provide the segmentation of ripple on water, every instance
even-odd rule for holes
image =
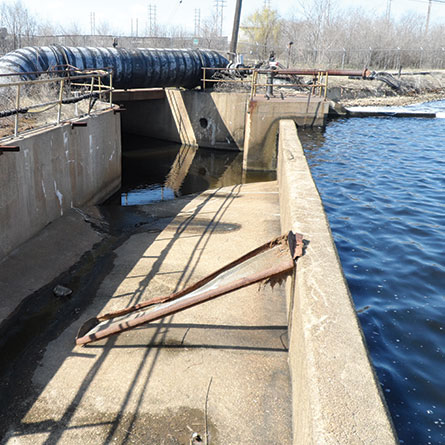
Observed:
[[[445,129],[445,119],[408,119],[370,118],[366,119],[342,119],[329,123],[324,132],[302,132],[301,137],[313,175],[322,196],[348,283],[357,308],[366,308],[358,313],[378,377],[401,442],[405,444],[445,444],[445,380],[443,376],[445,348],[445,268],[443,259],[445,216],[445,162],[443,136]],[[445,101],[427,105],[432,110],[445,110]]]

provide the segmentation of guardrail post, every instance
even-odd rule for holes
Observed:
[[[64,79],[62,78],[60,82],[59,99],[58,105],[58,109],[57,124],[60,124],[61,120],[62,106],[63,97]]]
[[[20,84],[17,85],[16,100],[16,110],[15,119],[14,132],[14,136],[17,137],[18,136],[19,124],[19,110],[18,112],[20,105],[20,92],[21,88]]]
[[[92,98],[94,87],[94,75],[91,79],[90,91],[90,95],[88,109],[88,114],[89,116],[91,111],[92,105]]]
[[[109,75],[110,81],[109,80],[110,88],[109,96],[110,100],[110,108],[112,108],[113,107],[112,96],[113,87],[112,82],[112,73],[111,71]]]

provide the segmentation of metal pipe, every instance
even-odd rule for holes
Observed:
[[[11,52],[0,58],[0,73],[22,73],[22,80],[34,80],[39,76],[31,73],[52,70],[60,66],[71,65],[81,70],[88,69],[102,69],[111,68],[113,72],[113,88],[129,89],[134,88],[165,87],[177,87],[194,88],[200,84],[202,67],[223,68],[228,65],[228,60],[215,51],[194,49],[133,49],[111,48],[73,47],[59,46],[27,47]],[[60,73],[64,73],[64,68],[60,68]]]
[[[354,70],[334,70],[330,69],[326,70],[320,69],[279,69],[273,71],[277,74],[292,75],[298,75],[317,76],[321,73],[326,74],[326,73],[330,76],[348,76],[361,77],[365,79],[369,77],[372,73],[370,70],[366,69],[362,71]],[[268,70],[260,70],[259,72],[263,74],[267,74]]]

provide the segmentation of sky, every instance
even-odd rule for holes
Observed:
[[[122,0],[22,0],[22,4],[26,7],[41,20],[56,23],[68,31],[74,23],[85,33],[90,34],[91,13],[94,13],[96,27],[100,27],[101,23],[107,22],[116,33],[127,35],[131,35],[132,25],[135,34],[137,17],[139,31],[144,30],[148,23],[148,13],[149,5],[156,6],[156,19],[158,25],[171,25],[185,28],[192,34],[194,30],[195,18],[195,10],[200,9],[201,22],[213,12],[216,0]],[[242,19],[267,3],[284,17],[298,15],[301,10],[298,0],[243,0]],[[428,0],[391,0],[391,16],[397,19],[407,13],[415,13],[426,17],[428,5]],[[381,15],[385,14],[388,0],[330,0],[339,8],[355,8],[359,7],[366,11]],[[230,36],[236,0],[219,0],[225,3],[224,14],[224,34]],[[433,0],[431,15],[431,22],[445,22],[445,0],[439,3]],[[8,2],[0,0],[0,4]],[[300,0],[308,2],[311,0]]]

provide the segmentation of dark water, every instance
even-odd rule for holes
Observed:
[[[261,181],[274,180],[276,176],[275,172],[263,173],[242,173],[242,152],[196,148],[132,135],[123,135],[122,173],[122,189],[118,196],[113,198],[125,206],[144,204],[171,199],[180,196],[235,184]]]
[[[374,365],[400,439],[400,443],[416,445],[423,444],[445,444],[445,165],[445,119],[417,119],[368,118],[332,121],[323,132],[308,132],[300,135],[315,179],[324,203],[351,292],[353,296]],[[445,101],[427,105],[429,109],[445,110]]]

